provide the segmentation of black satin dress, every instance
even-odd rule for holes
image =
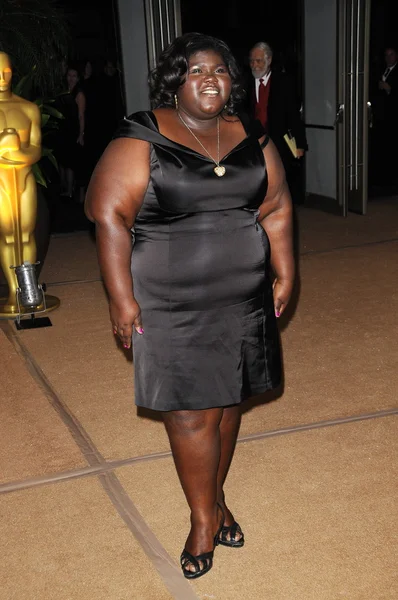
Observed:
[[[227,169],[224,177],[218,177],[213,170],[215,165],[210,159],[187,147],[172,141],[159,133],[155,116],[152,112],[138,112],[123,120],[114,137],[130,137],[151,142],[151,174],[143,205],[136,219],[133,231],[134,241],[131,264],[135,298],[141,307],[144,335],[133,334],[133,351],[135,370],[135,399],[137,405],[160,411],[202,409],[232,405],[277,386],[281,377],[279,338],[273,305],[272,288],[269,276],[269,241],[262,227],[257,223],[258,209],[267,192],[267,177],[263,155],[258,139],[264,133],[251,124],[245,125],[247,137],[226,155],[220,163]]]

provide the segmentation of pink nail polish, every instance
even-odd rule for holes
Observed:
[[[277,310],[275,313],[276,317],[280,317],[280,311]]]
[[[123,347],[127,349],[129,348],[129,345],[125,344],[123,344]]]
[[[141,326],[140,328],[137,329],[139,330],[137,330],[139,334],[142,334],[140,335],[144,334],[144,330]]]

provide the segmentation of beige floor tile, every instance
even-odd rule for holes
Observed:
[[[117,344],[110,325],[107,305],[101,282],[70,286],[60,286],[57,291],[62,303],[60,309],[52,314],[53,327],[43,330],[24,331],[20,339],[32,354],[58,394],[80,421],[99,449],[106,458],[123,458],[168,449],[168,444],[162,423],[143,418],[137,418],[137,411],[134,402],[132,351],[125,351]]]
[[[27,371],[25,364],[3,332],[0,330],[1,383],[0,388],[0,483],[63,471],[87,465],[68,430],[64,425],[36,382]]]
[[[46,257],[40,277],[40,280],[46,283],[50,286],[54,283],[70,281],[100,279],[100,273],[95,248],[95,243],[90,233],[86,232],[73,232],[75,233],[53,235],[50,239],[49,249]],[[55,288],[52,288],[50,292],[56,295]]]
[[[2,558],[0,562],[1,600],[171,600],[170,596],[161,579],[127,527],[119,516],[97,480],[89,479],[53,484],[49,486],[0,495],[0,549]]]
[[[303,206],[297,207],[297,217],[299,225],[300,252],[312,252],[327,251],[337,247],[358,245],[398,238],[398,206],[397,197],[392,196],[381,199],[372,200],[368,203],[367,212],[365,216],[349,212],[346,218]]]
[[[283,322],[282,336],[285,371],[285,386],[282,396],[267,405],[261,404],[268,397],[259,398],[247,405],[259,407],[246,414],[243,422],[242,433],[283,427],[387,409],[397,406],[398,372],[397,366],[398,348],[398,298],[395,279],[398,242],[337,251],[329,254],[304,257],[301,264],[301,288],[297,308],[291,320]]]
[[[216,548],[215,566],[209,574],[193,584],[200,598],[263,600],[335,600],[340,597],[349,600],[394,600],[398,594],[396,567],[397,538],[394,523],[397,519],[396,486],[392,464],[397,455],[397,421],[393,416],[242,444],[238,448],[228,482],[227,492],[236,517],[244,527],[247,543],[243,549]],[[169,553],[177,560],[188,531],[188,513],[171,459],[138,464],[120,469],[118,475],[140,511]]]
[[[396,316],[398,310],[398,297],[390,273],[394,267],[398,243],[391,243],[362,248],[353,248],[322,255],[303,257],[301,271],[301,290],[297,310],[282,332],[285,372],[285,389],[276,402],[265,403],[267,395],[247,404],[242,426],[242,435],[396,407],[398,336]],[[106,458],[119,458],[168,450],[168,441],[161,423],[138,415],[134,404],[132,355],[117,347],[110,328],[106,300],[101,283],[57,287],[62,304],[60,309],[52,314],[53,328],[24,332],[21,339],[35,358],[57,392],[80,420]]]

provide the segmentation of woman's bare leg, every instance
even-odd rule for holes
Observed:
[[[226,505],[224,495],[223,488],[233,456],[241,421],[241,405],[227,407],[223,409],[223,415],[220,424],[220,432],[221,446],[220,461],[217,476],[217,501],[223,506],[225,513],[225,525],[230,526],[234,521],[234,517]]]
[[[220,524],[220,511],[217,506],[217,475],[219,467],[221,450],[220,429],[220,424],[223,414],[223,408],[213,409],[165,412],[163,417],[178,475],[189,506],[191,511],[191,529],[187,539],[185,547],[188,552],[195,556],[213,550],[213,544],[214,536]]]

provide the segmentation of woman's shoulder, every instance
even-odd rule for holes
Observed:
[[[71,96],[75,98],[80,95],[84,95],[84,91],[83,87],[80,82],[76,84],[70,93]]]
[[[139,124],[144,126],[148,126],[149,124],[153,123],[154,119],[153,111],[147,110],[143,111],[137,111],[132,113],[122,120],[127,122]]]
[[[156,118],[152,111],[146,110],[148,111],[137,111],[123,118],[120,122],[113,136],[113,139],[125,137],[140,139],[145,141],[152,142],[154,136],[159,136]]]
[[[79,86],[76,90],[75,97],[76,101],[86,100],[86,94],[83,88]]]

